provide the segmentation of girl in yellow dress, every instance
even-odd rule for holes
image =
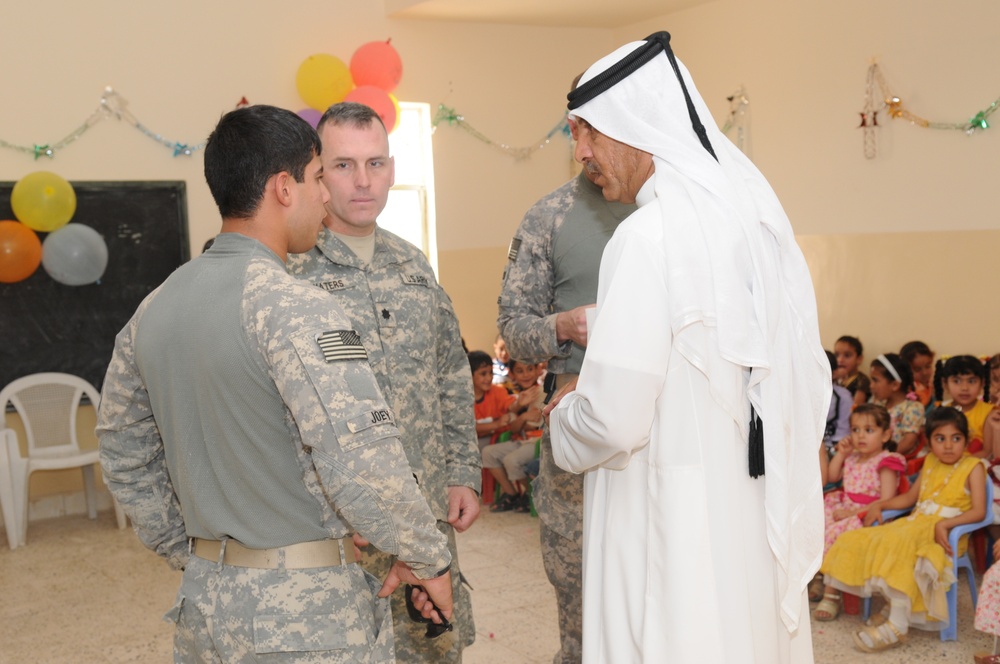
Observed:
[[[914,508],[910,515],[881,526],[850,531],[841,535],[826,555],[821,568],[827,584],[853,594],[869,598],[875,590],[887,598],[886,611],[872,618],[867,627],[854,635],[855,646],[866,652],[876,652],[897,646],[905,640],[910,626],[928,630],[942,630],[948,623],[947,591],[955,580],[950,562],[949,532],[954,526],[982,521],[986,513],[985,471],[981,460],[967,454],[968,424],[964,415],[955,408],[937,408],[928,416],[926,430],[931,448],[921,473],[908,491],[868,510],[864,520],[866,526],[881,520],[882,510]],[[966,542],[964,537],[959,546],[964,550]]]

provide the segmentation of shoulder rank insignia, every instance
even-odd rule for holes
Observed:
[[[317,342],[327,363],[332,362],[350,360],[357,360],[368,361],[368,356],[358,333],[352,330],[336,330],[322,333],[317,338]]]
[[[514,237],[511,241],[508,252],[508,259],[511,261],[516,261],[519,250],[522,241],[519,237]]]

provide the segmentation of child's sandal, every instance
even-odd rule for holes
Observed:
[[[871,615],[864,624],[869,627],[877,627],[883,624],[887,621],[889,616],[888,611],[889,607],[887,603],[885,608],[881,611]]]
[[[841,607],[841,594],[826,593],[813,612],[813,618],[817,621],[823,622],[832,621],[838,617]]]
[[[898,646],[906,641],[907,635],[900,633],[890,620],[877,627],[868,627],[852,635],[855,645],[864,652],[871,653],[881,652]],[[871,646],[867,645],[862,638],[862,634],[867,635],[872,642]],[[888,629],[895,638],[895,640],[891,640],[885,634]]]
[[[809,602],[817,602],[822,601],[824,589],[824,583],[822,575],[817,575],[808,585],[808,598]]]

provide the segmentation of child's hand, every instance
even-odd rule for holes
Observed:
[[[837,452],[835,453],[845,456],[849,455],[854,449],[853,441],[850,435],[838,442],[837,447]]]
[[[993,546],[993,555],[994,561],[1000,561],[1000,540],[997,540]]]
[[[834,510],[832,514],[833,520],[838,521],[847,518],[855,514],[852,510],[845,508],[839,508]]]
[[[950,529],[945,525],[944,521],[938,521],[935,525],[935,542],[939,544],[944,550],[946,555],[951,556],[952,552],[948,538]]]
[[[538,384],[524,390],[517,395],[516,403],[519,409],[527,406],[537,401],[541,388]]]
[[[868,527],[877,522],[881,523],[882,519],[882,511],[880,506],[876,505],[873,505],[868,508],[863,520],[863,526]]]

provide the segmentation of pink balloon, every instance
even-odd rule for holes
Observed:
[[[357,102],[368,106],[374,110],[379,116],[387,130],[390,131],[395,128],[397,112],[391,97],[385,90],[371,85],[356,87],[346,96],[345,101]]]
[[[320,111],[310,108],[306,108],[298,111],[297,113],[301,118],[305,120],[316,130],[318,123],[322,116]]]
[[[402,63],[397,51],[390,44],[388,40],[384,42],[376,41],[367,43],[358,48],[352,56],[350,64],[350,72],[355,85],[360,86],[368,85],[377,87],[387,92],[392,92],[397,86],[401,79],[402,73]]]

